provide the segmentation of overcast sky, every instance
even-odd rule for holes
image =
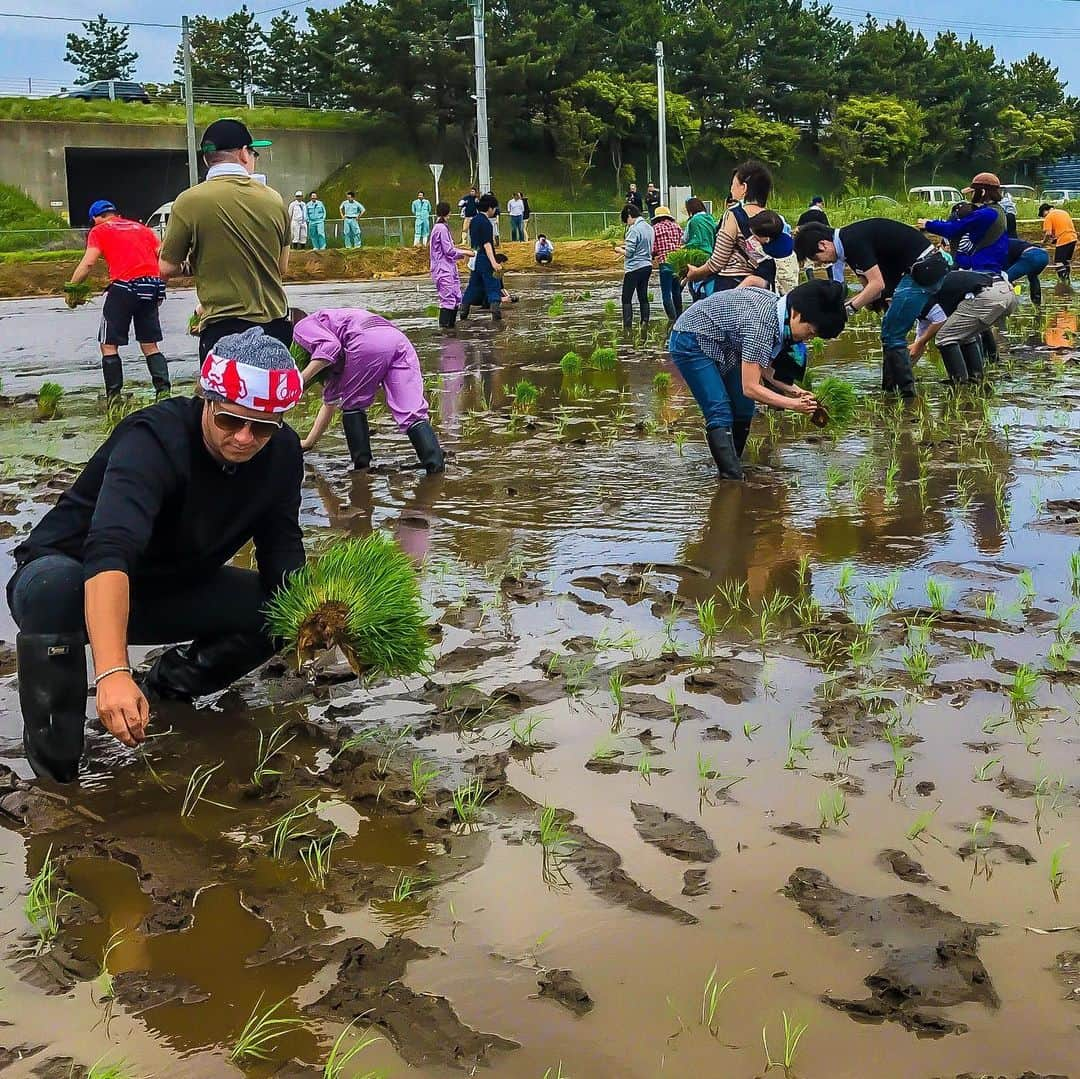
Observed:
[[[858,23],[867,10],[884,22],[900,16],[932,37],[936,30],[950,28],[993,45],[1005,60],[1019,59],[1034,50],[1051,60],[1070,83],[1072,93],[1080,96],[1080,0],[983,0],[979,6],[958,0],[945,4],[923,0],[876,0],[881,6],[864,6],[856,0],[842,0],[834,6],[835,13]],[[66,34],[78,25],[52,21],[4,18],[0,19],[0,84],[8,93],[15,82],[29,77],[70,84],[74,73],[63,61]],[[87,12],[103,9],[108,17],[123,20],[178,23],[181,9],[166,5],[147,4],[144,0],[103,0],[89,5],[83,0],[54,0],[45,9],[49,15],[87,17]],[[136,77],[149,81],[166,81],[172,78],[173,58],[179,35],[178,29],[133,26],[131,42],[140,55]],[[239,8],[233,0],[202,0],[198,13],[219,17]],[[25,0],[0,0],[0,11],[42,14],[42,4]],[[277,8],[283,0],[257,0],[250,7]],[[307,4],[294,8],[301,16]]]

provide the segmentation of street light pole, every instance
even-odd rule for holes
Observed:
[[[198,184],[198,169],[196,149],[191,53],[189,17],[185,14],[182,18],[182,38],[183,78],[186,120],[186,133],[189,180],[189,188]]]
[[[486,73],[486,52],[484,0],[471,0],[473,21],[474,60],[476,89],[477,150],[480,193],[488,193],[491,188],[491,181],[488,132]]]
[[[664,44],[662,40],[656,42],[656,59],[658,103],[659,183],[661,201],[665,206],[668,201],[668,167],[665,80]]]

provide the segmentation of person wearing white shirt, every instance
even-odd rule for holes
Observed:
[[[518,191],[507,203],[507,211],[511,219],[511,241],[525,241],[524,225],[525,204],[522,193]]]
[[[307,217],[305,203],[302,191],[296,191],[292,202],[288,205],[288,213],[290,228],[290,238],[291,246],[295,249],[301,249],[305,247],[307,242]]]

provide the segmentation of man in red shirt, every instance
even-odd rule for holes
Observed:
[[[104,255],[110,278],[104,301],[99,336],[104,380],[107,399],[115,398],[123,388],[123,369],[117,346],[128,344],[130,327],[134,322],[135,336],[145,357],[157,397],[167,396],[171,388],[167,363],[158,346],[163,339],[158,309],[165,296],[165,283],[159,275],[157,235],[143,224],[123,218],[109,200],[97,200],[90,206],[89,215],[92,227],[87,237],[86,253],[72,275],[71,284],[78,284],[85,280],[98,258]]]

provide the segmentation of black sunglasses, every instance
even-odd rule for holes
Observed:
[[[219,410],[216,402],[211,402],[212,417],[217,428],[225,434],[238,434],[243,428],[247,427],[255,439],[264,440],[269,438],[283,426],[283,420],[261,419],[254,419]]]

